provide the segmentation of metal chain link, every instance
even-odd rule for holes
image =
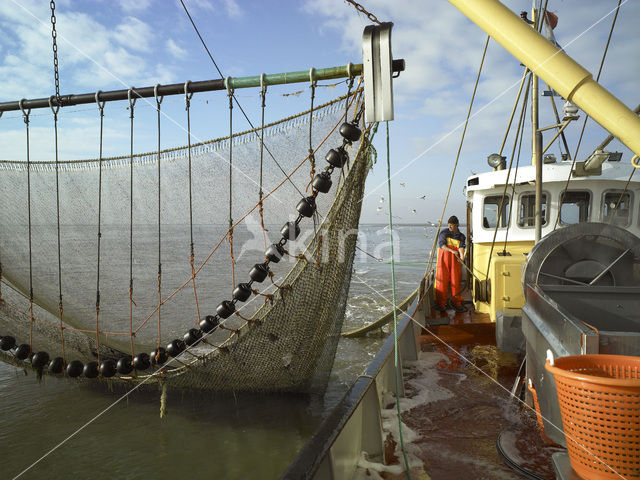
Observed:
[[[375,22],[373,23],[381,24],[381,22],[377,19],[375,15],[372,14],[365,10],[363,6],[353,0],[345,0],[346,2],[351,4],[355,7],[357,11],[366,15],[370,21]]]
[[[55,88],[56,92],[55,94],[57,106],[61,106],[61,101],[59,85],[58,57],[57,54],[57,38],[56,25],[55,8],[55,4],[54,0],[50,1],[51,14],[52,34],[53,46],[54,68]]]

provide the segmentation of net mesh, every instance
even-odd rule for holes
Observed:
[[[306,154],[309,144],[309,112],[268,125],[264,133],[265,155],[262,169],[265,231],[261,226],[258,204],[260,143],[259,129],[195,145],[191,149],[191,200],[189,196],[189,150],[185,147],[164,151],[102,160],[102,182],[99,329],[96,322],[99,165],[97,160],[61,162],[59,168],[62,317],[67,360],[95,361],[98,351],[95,333],[99,330],[100,356],[113,359],[162,346],[193,328],[223,300],[232,298],[233,283],[246,282],[252,265],[264,261],[264,246],[279,240],[282,224],[297,219],[295,204],[310,193],[310,166]],[[305,391],[322,389],[330,373],[345,309],[370,145],[365,139],[350,146],[352,167],[334,171],[331,193],[317,195],[317,217],[301,221],[302,235],[287,244],[288,255],[271,267],[274,277],[252,287],[260,290],[233,316],[198,345],[152,374],[127,378],[143,382],[159,379],[174,387],[220,390]],[[26,161],[0,163],[0,252],[3,280],[0,333],[32,344],[32,351],[45,350],[53,357],[61,354],[56,201],[56,172],[54,162],[31,163],[31,270],[29,266],[29,241]],[[311,144],[317,147],[317,158],[343,142],[337,128],[343,120],[345,96],[314,109]],[[29,311],[30,273],[33,285],[33,323]],[[190,261],[191,225],[194,239],[194,277]],[[158,263],[161,267],[160,307],[158,293]],[[130,268],[133,274],[133,295],[130,303]],[[10,353],[1,352],[7,361],[17,362]]]

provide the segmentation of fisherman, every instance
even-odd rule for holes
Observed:
[[[458,230],[459,222],[457,216],[451,216],[448,220],[448,228],[441,230],[438,237],[438,253],[435,288],[436,300],[436,304],[433,308],[439,311],[446,311],[447,303],[447,296],[449,284],[451,288],[451,303],[453,308],[459,313],[467,310],[462,304],[461,290],[461,266],[465,256],[466,238],[464,234]]]

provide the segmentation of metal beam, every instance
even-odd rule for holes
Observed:
[[[344,66],[253,76],[200,81],[157,86],[157,92],[159,96],[165,96],[221,90],[225,90],[228,84],[230,89],[248,88],[255,87],[306,82],[310,82],[312,76],[314,81],[342,78],[361,75],[363,70],[363,64],[350,64]],[[147,98],[154,97],[155,86],[99,92],[100,101],[104,102],[127,100],[130,89],[132,98]],[[50,107],[50,99],[53,106],[57,106],[57,102],[55,96],[48,98],[30,99],[0,103],[0,112],[20,110],[20,101],[24,110]],[[96,92],[90,93],[65,95],[61,96],[61,107],[92,103],[96,103]],[[392,61],[392,72],[404,72],[405,64],[403,59]]]

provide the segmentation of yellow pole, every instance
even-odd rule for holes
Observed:
[[[448,0],[465,15],[486,32],[514,56],[546,82],[564,98],[576,104],[604,128],[615,136],[637,155],[640,155],[640,118],[609,92],[592,79],[592,75],[585,69],[528,25],[519,17],[497,0]]]

